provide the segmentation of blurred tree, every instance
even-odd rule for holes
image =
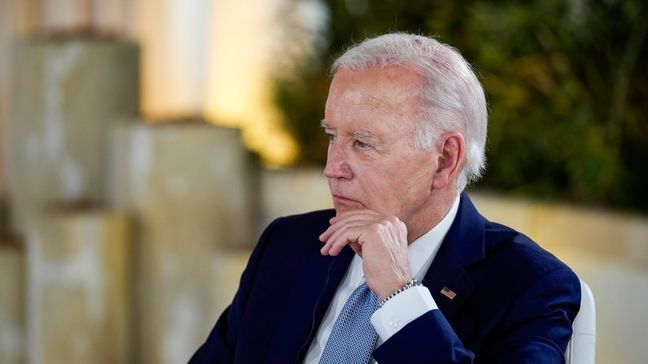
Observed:
[[[486,89],[490,111],[487,156],[489,163],[485,177],[475,186],[545,198],[558,198],[648,211],[648,190],[642,185],[648,178],[648,74],[644,61],[648,57],[646,16],[648,4],[640,0],[588,2],[581,0],[491,1],[410,1],[328,0],[328,28],[321,46],[309,55],[302,57],[293,76],[277,78],[276,101],[285,116],[287,126],[301,147],[300,164],[321,164],[325,162],[327,141],[319,127],[329,83],[327,72],[333,59],[351,43],[389,31],[404,31],[436,36],[440,41],[456,46],[477,70]]]

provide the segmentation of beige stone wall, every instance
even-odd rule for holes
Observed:
[[[33,217],[54,201],[87,199],[102,200],[106,189],[105,160],[106,139],[110,126],[122,117],[135,117],[138,112],[138,46],[128,42],[97,40],[36,40],[19,42],[14,49],[12,100],[8,129],[9,151],[7,167],[9,198],[11,204],[14,228],[18,231],[25,231]]]
[[[23,246],[14,238],[2,236],[0,231],[0,363],[7,364],[15,364],[24,363],[24,350],[25,312],[24,308],[25,300],[25,256]]]
[[[648,217],[614,212],[601,209],[591,209],[563,204],[536,202],[518,199],[506,199],[496,195],[476,194],[476,200],[481,212],[493,221],[505,221],[506,224],[523,232],[542,244],[546,249],[559,251],[564,248],[581,251],[585,254],[622,262],[641,268],[648,268]]]
[[[253,182],[254,172],[250,156],[242,143],[239,129],[218,126],[200,121],[186,121],[149,123],[141,121],[123,123],[115,127],[111,136],[109,171],[109,201],[115,206],[132,212],[143,228],[154,227],[164,230],[154,231],[163,239],[170,238],[179,231],[186,231],[189,235],[181,238],[208,240],[211,245],[225,247],[250,246],[254,234],[250,226],[256,197]]]
[[[129,222],[126,216],[102,210],[85,211],[59,211],[55,214],[43,217],[29,234],[27,240],[27,304],[27,354],[29,363],[124,363],[128,361],[132,335],[130,314],[131,300],[130,283],[132,279],[130,255],[131,245]]]
[[[196,122],[161,124],[124,124],[114,131],[112,149],[111,200],[114,205],[130,214],[136,223],[137,235],[135,258],[137,302],[135,319],[138,338],[136,363],[184,363],[204,340],[220,311],[232,297],[232,292],[225,289],[238,280],[239,271],[230,276],[232,263],[237,268],[240,255],[229,252],[232,247],[251,246],[250,240],[255,234],[255,224],[252,218],[252,196],[249,157],[242,144],[237,130]]]
[[[332,208],[332,202],[326,180],[322,174],[323,170],[318,168],[303,169],[264,170],[260,171],[260,226],[261,230],[277,217],[321,209]]]
[[[11,49],[12,38],[14,29],[11,15],[12,11],[12,0],[0,0],[0,200],[5,196],[6,182],[5,169],[6,171],[5,160],[5,151],[7,143],[6,134],[7,129],[6,125],[9,89],[10,57],[7,57]]]

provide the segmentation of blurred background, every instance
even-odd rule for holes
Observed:
[[[647,2],[638,0],[616,1],[554,0],[532,1],[203,0],[0,0],[0,363],[186,363],[233,296],[249,254],[264,226],[275,217],[332,206],[323,172],[327,141],[319,126],[329,83],[327,71],[331,61],[352,43],[392,30],[432,35],[458,48],[475,68],[486,90],[490,109],[487,174],[468,191],[484,216],[522,230],[571,266],[593,290],[597,306],[597,360],[602,363],[645,363],[648,353],[643,334],[648,323],[648,164],[648,91]]]

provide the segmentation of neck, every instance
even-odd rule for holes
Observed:
[[[424,234],[436,226],[447,214],[455,200],[458,193],[455,188],[443,188],[445,189],[436,190],[431,193],[428,199],[414,218],[411,219],[406,223],[408,231],[408,244],[410,244]]]

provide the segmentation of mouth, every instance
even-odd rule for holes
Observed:
[[[358,201],[342,195],[333,194],[332,196],[334,204],[337,205],[348,205],[348,206],[352,205],[356,206],[359,205],[363,205]]]

